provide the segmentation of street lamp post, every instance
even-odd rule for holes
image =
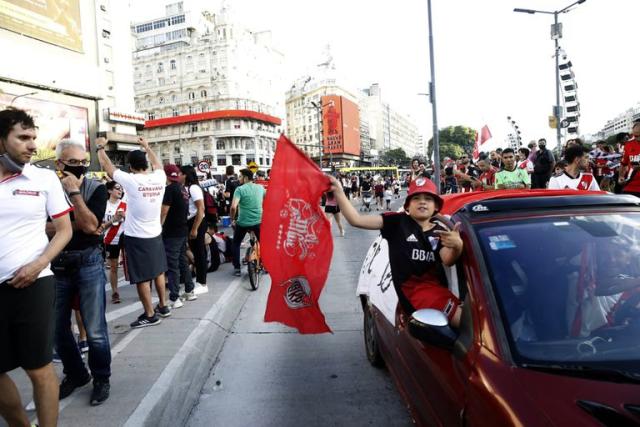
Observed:
[[[560,148],[562,135],[560,125],[561,117],[560,94],[559,58],[559,40],[562,36],[559,27],[558,14],[567,13],[575,6],[583,3],[587,0],[578,0],[562,9],[554,11],[545,11],[519,8],[515,8],[513,12],[531,14],[549,14],[554,16],[554,25],[551,33],[555,43],[555,75],[556,97],[555,105],[553,110],[556,121],[556,128],[557,144]]]
[[[317,113],[318,123],[318,137],[319,159],[319,164],[322,171],[323,165],[323,145],[321,129],[322,125],[322,108],[333,105],[333,101],[328,102],[327,104],[323,104],[317,103],[313,101],[310,101],[312,108],[316,109]],[[331,157],[333,152],[330,152]]]
[[[434,155],[434,181],[436,185],[436,190],[439,195],[440,191],[440,164],[439,141],[439,134],[437,120],[436,88],[435,74],[434,51],[432,21],[431,0],[427,0],[428,10],[429,41],[430,61],[430,67],[431,79],[429,89],[430,99],[432,106],[433,137]]]

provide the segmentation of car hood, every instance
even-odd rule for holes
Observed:
[[[640,384],[614,382],[589,379],[539,371],[534,369],[524,368],[513,368],[514,379],[520,383],[522,388],[544,413],[552,425],[563,425],[567,424],[580,425],[637,425],[640,421]]]

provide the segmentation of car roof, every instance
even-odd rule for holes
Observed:
[[[607,205],[630,206],[640,206],[640,199],[629,195],[616,195],[600,191],[560,190],[538,189],[534,190],[506,190],[460,193],[443,195],[444,205],[440,213],[446,215],[452,215],[458,212],[468,212],[474,214],[505,212],[511,210],[516,210],[542,208],[558,208],[570,206],[596,206]]]

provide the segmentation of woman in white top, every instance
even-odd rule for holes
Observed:
[[[121,185],[114,181],[110,181],[106,185],[109,195],[101,228],[104,233],[104,243],[110,270],[110,281],[112,289],[112,303],[116,304],[121,302],[120,299],[117,286],[118,280],[118,263],[120,256],[122,246],[122,242],[120,238],[124,230],[123,224],[126,210],[126,204],[122,199],[123,191]]]
[[[195,170],[194,166],[181,166],[181,172],[184,179],[184,184],[189,193],[189,208],[188,217],[189,237],[188,235],[189,246],[193,254],[194,258],[196,274],[196,282],[194,290],[194,294],[200,294],[208,292],[207,283],[207,259],[205,237],[207,229],[206,221],[204,221],[205,214],[204,203],[204,195]]]

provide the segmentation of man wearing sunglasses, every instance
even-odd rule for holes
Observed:
[[[71,240],[52,264],[56,280],[56,309],[55,347],[64,367],[65,376],[60,386],[60,399],[64,399],[77,388],[86,385],[93,378],[93,392],[90,399],[90,405],[98,405],[104,402],[109,396],[110,387],[109,383],[111,359],[111,351],[105,315],[105,293],[106,277],[104,272],[101,237],[98,229],[104,216],[108,197],[105,185],[98,181],[85,176],[89,163],[84,143],[70,140],[62,140],[56,147],[56,166],[64,189],[74,208],[72,215],[73,235]],[[80,351],[72,333],[70,318],[73,305],[80,310],[82,321],[86,330],[89,349],[89,362],[90,374],[83,362]]]

